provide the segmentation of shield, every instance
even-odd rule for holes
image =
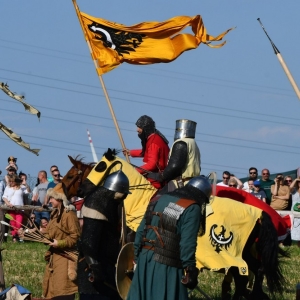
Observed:
[[[116,267],[116,285],[120,296],[123,300],[127,299],[127,297],[130,287],[133,275],[133,268],[134,252],[134,248],[133,243],[126,243],[122,248],[119,254]]]

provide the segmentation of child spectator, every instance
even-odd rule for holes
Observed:
[[[40,231],[41,233],[45,233],[46,231],[47,225],[48,227],[49,220],[47,218],[43,217],[42,216],[40,223]]]
[[[266,202],[266,195],[264,191],[260,188],[260,182],[261,181],[257,180],[253,182],[254,187],[254,191],[250,193],[260,200],[263,200],[261,201]]]
[[[244,189],[246,192],[251,193],[254,191],[254,184],[253,186],[254,180],[253,179],[249,179],[248,182],[248,188]]]
[[[8,207],[20,206],[24,205],[23,199],[23,195],[24,193],[20,187],[21,181],[21,180],[16,174],[9,177],[9,186],[6,187],[4,192],[3,199],[5,203]],[[19,212],[14,210],[12,211],[8,211],[8,213],[12,216],[13,220],[10,221],[10,223],[13,228],[11,232],[11,233],[13,237],[13,242],[15,242],[19,241],[18,231],[21,227],[21,226],[23,219],[23,215]]]
[[[18,158],[14,158],[13,156],[10,156],[8,159],[8,164],[6,168],[7,171],[10,167],[13,167],[17,172],[18,168],[18,167],[16,163],[17,159]]]
[[[31,190],[28,184],[27,183],[27,175],[21,171],[20,170],[19,177],[22,181],[20,186],[24,193],[24,205],[29,205],[29,202],[28,197],[30,192],[31,194]]]

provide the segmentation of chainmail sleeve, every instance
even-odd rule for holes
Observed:
[[[162,176],[164,180],[168,181],[172,180],[181,175],[187,163],[188,153],[188,148],[186,143],[182,141],[177,141],[179,142],[175,142],[172,148],[172,152],[167,166],[164,171]]]

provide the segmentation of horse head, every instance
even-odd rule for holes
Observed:
[[[68,156],[73,166],[71,168],[66,174],[63,178],[61,183],[57,184],[54,189],[57,192],[65,194],[68,199],[69,199],[75,196],[81,196],[80,193],[80,187],[82,183],[86,178],[92,169],[94,165],[94,163],[87,164],[83,163],[82,159],[79,158],[79,156],[73,158],[70,156]]]

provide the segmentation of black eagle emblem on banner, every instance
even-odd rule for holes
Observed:
[[[139,47],[143,41],[143,37],[147,35],[135,33],[122,31],[118,30],[94,22],[88,26],[89,30],[95,33],[95,38],[102,41],[104,46],[112,49],[118,52],[119,56],[123,56],[123,54],[130,54],[130,52],[135,51],[135,48]]]
[[[212,246],[216,248],[215,250],[217,253],[221,252],[223,247],[227,250],[231,245],[233,240],[233,234],[231,231],[228,237],[225,237],[226,230],[224,226],[222,224],[221,227],[222,229],[220,233],[218,234],[216,234],[214,230],[219,226],[215,224],[211,227],[210,231],[210,235],[209,235]]]

